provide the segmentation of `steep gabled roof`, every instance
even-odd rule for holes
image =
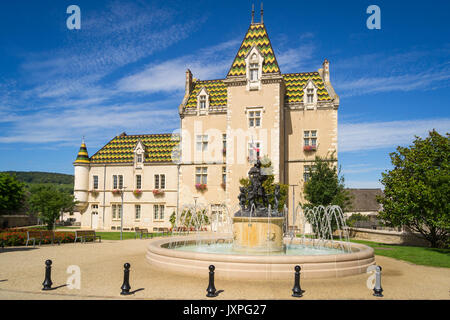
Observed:
[[[194,82],[193,89],[189,96],[186,106],[186,108],[197,108],[197,96],[200,91],[204,86],[209,95],[209,103],[210,107],[217,107],[222,106],[226,107],[227,103],[227,89],[225,85],[222,80],[212,80],[202,81],[198,80]]]
[[[323,80],[318,72],[308,72],[306,73],[296,73],[284,74],[282,75],[285,82],[285,103],[289,103],[302,102],[304,94],[303,89],[309,80],[313,81],[317,88],[317,95],[318,101],[331,101],[331,98],[329,94],[324,85]]]
[[[255,45],[257,46],[264,58],[262,70],[263,74],[280,73],[280,70],[271,45],[265,25],[261,22],[256,24],[251,24],[238,51],[227,76],[240,76],[246,74],[246,67],[245,58],[250,49]]]
[[[350,188],[346,190],[348,190],[350,194],[351,198],[351,206],[349,211],[354,212],[359,212],[378,211],[381,209],[381,205],[376,200],[376,196],[382,196],[384,192],[380,189],[350,189]]]
[[[179,142],[179,136],[171,134],[157,134],[135,135],[125,135],[123,134],[114,138],[90,158],[90,164],[101,163],[132,163],[134,159],[134,149],[139,139],[141,140],[145,147],[145,152],[144,163],[172,162],[172,153],[173,149]]]

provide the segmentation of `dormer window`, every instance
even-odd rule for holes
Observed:
[[[314,109],[317,102],[317,88],[313,81],[309,80],[303,89],[304,91],[304,105],[305,103],[307,109]]]
[[[145,151],[145,147],[140,139],[139,139],[134,149],[134,156],[135,168],[139,169],[142,168],[144,160]]]
[[[205,88],[203,86],[197,95],[197,102],[198,112],[199,110],[201,114],[207,114],[209,107],[209,95]]]
[[[200,109],[206,109],[206,97],[205,95],[201,95],[199,101],[200,105]]]
[[[257,63],[251,63],[250,66],[250,81],[258,81],[258,69],[259,67]]]
[[[314,89],[310,88],[308,88],[307,91],[307,103],[308,103],[312,104],[314,101]]]
[[[245,59],[246,67],[247,89],[248,91],[253,90],[261,90],[261,83],[262,67],[264,59],[261,53],[255,44],[249,51]]]

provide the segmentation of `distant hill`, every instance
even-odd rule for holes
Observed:
[[[61,185],[72,185],[73,187],[74,181],[74,177],[73,175],[57,173],[45,172],[36,172],[14,171],[3,171],[12,175],[15,175],[18,180],[27,184],[48,184],[46,183]]]

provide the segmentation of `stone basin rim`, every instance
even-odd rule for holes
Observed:
[[[284,264],[289,263],[295,263],[299,264],[304,263],[341,262],[367,259],[374,257],[374,249],[363,244],[353,243],[349,244],[354,252],[337,254],[313,255],[287,255],[281,256],[277,255],[273,255],[229,254],[207,253],[199,252],[179,251],[172,249],[162,247],[162,245],[174,242],[205,240],[217,240],[221,239],[230,240],[233,238],[228,234],[209,234],[200,236],[196,235],[192,236],[178,236],[167,238],[151,240],[148,246],[148,252],[157,255],[189,260],[211,261],[224,262],[257,263]],[[295,237],[291,243],[298,244],[303,239]],[[292,240],[289,238],[284,238],[284,242]],[[333,241],[333,243],[344,243],[340,241]]]

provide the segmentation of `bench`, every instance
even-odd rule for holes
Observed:
[[[26,247],[30,241],[33,241],[33,246],[35,246],[36,240],[39,240],[39,245],[41,245],[42,241],[46,238],[50,236],[51,236],[51,243],[53,244],[55,241],[55,235],[53,231],[27,231],[27,234]],[[58,242],[58,244],[61,244],[61,239],[56,239]]]
[[[78,230],[76,231],[75,232],[75,238],[74,243],[76,243],[77,239],[80,239],[80,242],[86,242],[86,239],[92,239],[94,243],[97,238],[99,239],[99,242],[101,242],[101,236],[97,235],[96,236],[95,230]]]
[[[136,227],[135,230],[135,240],[137,237],[139,233],[140,238],[141,240],[144,234],[145,234],[148,239],[148,237],[149,234],[148,230],[149,229]]]
[[[169,235],[169,229],[167,228],[158,227],[154,227],[152,231],[156,233],[156,236],[161,235]]]

